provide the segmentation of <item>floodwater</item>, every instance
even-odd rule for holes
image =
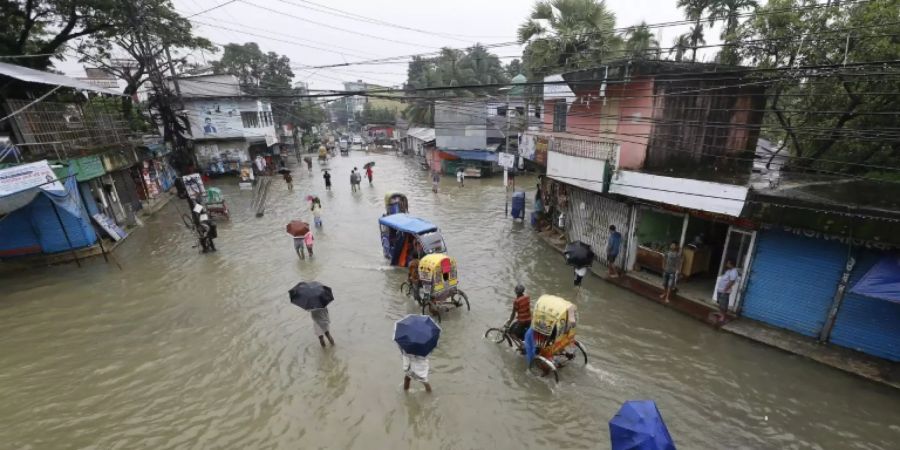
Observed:
[[[0,278],[0,448],[283,448],[287,449],[402,448],[431,449],[608,448],[608,421],[625,399],[655,399],[679,448],[692,449],[894,449],[900,441],[900,396],[896,391],[721,332],[591,277],[577,293],[560,255],[534,237],[529,229],[504,217],[504,193],[499,178],[467,181],[461,189],[447,176],[435,196],[426,175],[410,157],[356,153],[333,160],[334,192],[324,192],[318,162],[311,180],[305,170],[295,171],[293,194],[276,179],[265,216],[257,219],[249,210],[250,193],[238,191],[231,181],[220,182],[232,207],[232,220],[219,225],[218,254],[199,254],[179,217],[185,204],[172,202],[132,235],[115,253],[122,270],[97,258],[80,270],[71,264]],[[444,314],[442,342],[432,356],[433,395],[414,383],[412,392],[403,393],[400,354],[391,339],[392,322],[418,309],[398,292],[405,270],[388,267],[381,253],[377,221],[383,210],[383,194],[392,189],[409,194],[412,213],[438,223],[460,267],[461,286],[469,295],[473,310]],[[580,310],[579,337],[591,355],[588,366],[562,368],[559,385],[527,374],[522,357],[481,337],[486,329],[506,321],[515,283],[522,282],[533,297],[550,292],[574,301]],[[336,348],[320,349],[307,314],[288,303],[287,290],[299,280],[317,280],[333,287],[337,299],[330,308]],[[316,236],[315,259],[299,262],[283,227],[290,219],[309,217],[303,197],[310,192],[322,195],[325,227]],[[375,186],[350,193],[349,168],[375,160]],[[520,179],[519,184],[533,188],[534,180]]]

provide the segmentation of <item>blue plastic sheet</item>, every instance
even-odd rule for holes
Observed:
[[[885,300],[896,303],[900,303],[900,255],[896,254],[883,256],[851,289],[850,292],[856,294],[879,299]]]
[[[617,414],[609,422],[611,445],[611,450],[677,450],[660,413],[654,401],[646,400],[631,400],[624,403]]]

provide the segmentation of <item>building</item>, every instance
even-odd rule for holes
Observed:
[[[520,74],[512,80],[513,85],[505,90],[505,95],[494,96],[487,99],[479,98],[464,100],[436,101],[434,105],[434,124],[436,143],[436,150],[431,160],[432,168],[447,173],[455,173],[459,167],[464,167],[468,176],[486,176],[498,170],[497,159],[497,152],[518,153],[519,133],[534,127],[538,127],[542,122],[541,105],[528,105],[522,86],[515,85],[525,83],[526,78]]]
[[[750,249],[758,226],[741,216],[747,199],[752,166],[765,97],[763,88],[733,82],[742,75],[739,69],[669,61],[619,60],[596,69],[572,72],[545,79],[543,130],[523,133],[520,154],[547,168],[543,188],[549,223],[563,230],[569,240],[582,240],[603,254],[612,224],[626,237],[617,264],[638,281],[653,286],[660,285],[665,250],[673,241],[684,251],[683,276],[679,281],[679,295],[712,306],[716,280],[726,260],[733,259],[740,269],[749,267]]]
[[[644,292],[659,292],[665,247],[677,243],[682,257],[676,297],[683,303],[715,310],[715,284],[730,260],[741,274],[727,306],[734,319],[749,320],[891,361],[900,361],[900,235],[896,232],[900,214],[900,194],[888,184],[837,176],[801,176],[782,170],[791,163],[772,143],[758,138],[766,94],[760,83],[752,83],[740,68],[661,61],[614,61],[601,68],[563,74],[545,79],[544,109],[548,111],[541,131],[527,131],[521,138],[519,153],[545,168],[542,191],[547,221],[569,241],[580,240],[590,244],[600,256],[605,253],[610,225],[615,225],[625,238],[616,263],[626,274],[617,283]]]
[[[137,193],[140,182],[135,166],[140,162],[139,151],[143,145],[140,134],[133,132],[121,112],[119,93],[77,79],[0,62],[0,80],[11,88],[2,99],[3,116],[16,112],[10,119],[0,123],[5,150],[0,152],[1,185],[0,214],[0,257],[62,252],[95,245],[101,232],[117,241],[126,235],[124,228],[135,223],[135,213],[144,207]],[[74,89],[87,95],[71,95]]]
[[[257,156],[272,156],[280,154],[275,144],[279,143],[279,134],[276,130],[270,101],[244,94],[237,79],[230,75],[207,75],[178,79],[184,110],[189,122],[196,162],[202,170],[213,175],[239,172],[242,165],[246,165]]]

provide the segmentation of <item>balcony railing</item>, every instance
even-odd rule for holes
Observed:
[[[612,164],[615,165],[619,144],[613,140],[596,137],[588,137],[568,133],[554,132],[540,132],[528,131],[529,134],[547,139],[549,152],[555,152],[571,156],[608,161]]]
[[[17,132],[17,145],[22,151],[24,159],[31,160],[47,158],[64,159],[98,153],[112,148],[132,146],[140,137],[132,131],[117,104],[101,104],[88,102],[82,105],[71,103],[41,102],[30,106],[14,117],[13,122]],[[8,109],[14,111],[29,105],[29,100],[7,100]]]

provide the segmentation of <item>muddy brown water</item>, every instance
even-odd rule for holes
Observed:
[[[276,179],[265,216],[257,219],[249,210],[250,196],[226,180],[220,183],[232,208],[232,221],[220,223],[219,253],[200,255],[178,217],[185,205],[173,202],[150,219],[115,252],[124,270],[95,259],[81,269],[68,265],[0,277],[0,448],[411,448],[430,449],[537,448],[608,449],[608,421],[625,399],[655,399],[679,448],[892,449],[900,442],[900,397],[895,391],[713,329],[592,277],[578,293],[560,255],[537,239],[529,229],[504,217],[501,179],[467,180],[463,189],[447,176],[434,196],[427,176],[411,158],[355,153],[332,160],[334,191],[325,193],[317,162],[312,180],[305,170],[295,170],[293,194]],[[403,393],[400,354],[391,339],[392,322],[418,309],[397,291],[406,273],[387,265],[381,254],[377,221],[383,210],[383,194],[393,189],[409,194],[412,213],[437,223],[459,264],[462,288],[468,293],[473,309],[445,314],[441,342],[432,357],[432,396],[416,385],[411,393]],[[481,338],[485,330],[507,319],[514,284],[521,281],[533,297],[551,292],[576,302],[580,313],[578,335],[590,354],[589,365],[562,368],[559,385],[527,374],[521,356]],[[330,308],[337,348],[322,350],[314,337],[310,317],[288,303],[286,292],[297,280],[318,280],[333,287],[337,299]],[[324,229],[317,233],[314,260],[298,261],[283,227],[290,219],[309,217],[303,197],[317,192],[324,202]],[[351,195],[349,183],[350,167],[376,160],[374,185]],[[519,179],[532,197],[535,180]]]

